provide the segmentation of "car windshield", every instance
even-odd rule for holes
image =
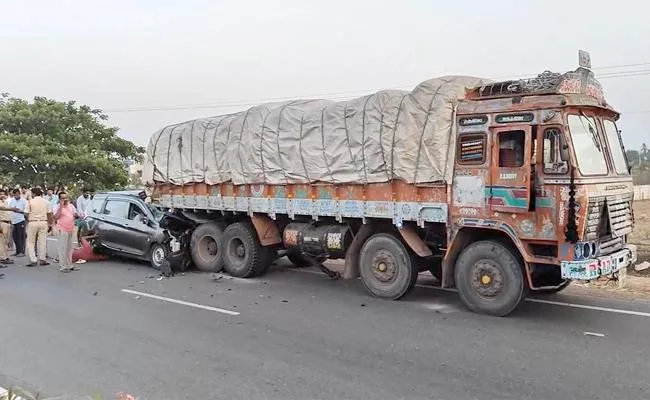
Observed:
[[[607,139],[616,171],[620,175],[629,175],[628,167],[616,125],[612,120],[604,120],[603,123]]]
[[[588,117],[584,115],[568,115],[568,121],[569,129],[575,152],[579,170],[584,175],[601,175],[607,173],[607,166],[602,146],[599,141],[595,121],[593,117]]]
[[[159,222],[162,218],[164,215],[164,213],[157,207],[151,204],[147,204],[147,206],[151,212],[154,219]]]

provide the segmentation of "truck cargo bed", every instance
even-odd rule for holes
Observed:
[[[427,222],[446,223],[448,218],[448,196],[446,184],[422,186],[410,184],[400,181],[365,185],[307,184],[285,185],[234,185],[230,183],[211,185],[198,183],[180,186],[161,183],[155,184],[153,197],[157,203],[166,208],[206,210],[227,212],[258,213],[268,214],[272,219],[278,214],[286,214],[292,219],[296,216],[309,216],[316,220],[320,217],[332,217],[340,221],[344,218],[380,218],[389,219],[399,227],[403,221],[416,221],[420,226]]]

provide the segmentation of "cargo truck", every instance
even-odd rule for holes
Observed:
[[[278,255],[286,255],[296,266],[320,265],[327,259],[344,259],[343,279],[360,278],[370,295],[399,300],[413,288],[419,273],[430,270],[443,287],[455,287],[463,303],[475,312],[499,316],[510,314],[529,293],[556,293],[567,287],[571,280],[589,280],[618,273],[636,260],[636,248],[626,241],[633,227],[633,188],[615,111],[606,101],[586,53],[580,53],[580,68],[563,74],[545,72],[533,78],[495,82],[469,77],[448,76],[423,82],[410,92],[384,91],[349,101],[301,100],[261,105],[238,113],[189,121],[165,127],[153,135],[147,148],[143,175],[154,202],[195,223],[189,246],[194,265],[201,270],[225,272],[243,278],[262,275]]]

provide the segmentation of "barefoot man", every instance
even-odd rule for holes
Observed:
[[[54,215],[58,232],[59,257],[60,272],[68,272],[73,270],[72,257],[74,246],[74,233],[75,219],[77,216],[77,211],[75,207],[70,201],[66,191],[59,193],[59,205]]]

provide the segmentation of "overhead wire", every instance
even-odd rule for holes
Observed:
[[[368,89],[332,92],[298,96],[291,96],[238,100],[227,101],[222,103],[211,103],[189,104],[169,105],[145,107],[139,107],[108,109],[103,112],[108,113],[145,112],[154,111],[205,109],[220,108],[247,107],[270,102],[277,102],[309,98],[318,98],[326,100],[347,100],[365,94],[376,92],[382,90],[389,90],[410,89],[416,85],[403,85],[385,88],[375,89]],[[618,71],[604,72],[597,75],[597,79],[606,79],[626,77],[633,77],[650,75],[650,69],[640,69],[628,71]],[[650,62],[644,63],[634,63],[593,68],[593,70],[607,70],[646,66],[650,66]],[[530,74],[521,74],[516,76],[512,75],[490,78],[494,80],[510,79],[514,80],[537,75],[535,72]],[[647,111],[641,111],[642,114]]]

